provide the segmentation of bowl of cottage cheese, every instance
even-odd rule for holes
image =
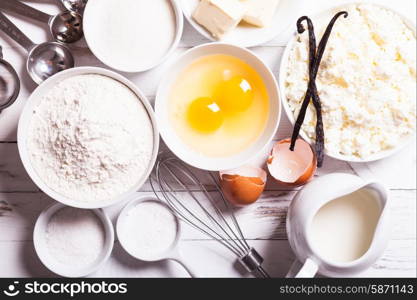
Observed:
[[[347,11],[350,15],[346,18],[339,18],[334,27],[321,63],[316,82],[321,101],[325,138],[325,151],[328,156],[345,161],[364,162],[378,160],[394,154],[414,139],[416,130],[416,30],[414,24],[390,9],[378,5],[357,3],[334,8],[320,14],[313,18],[317,40],[321,38],[325,28],[334,14],[340,11]],[[285,111],[290,121],[294,124],[299,112],[308,84],[308,30],[301,34],[296,34],[287,47],[282,58],[279,77],[279,83]],[[316,112],[313,105],[309,105],[300,135],[306,140],[312,143],[315,139]]]
[[[159,145],[159,136],[152,108],[146,98],[134,84],[119,74],[101,68],[81,67],[62,72],[50,78],[35,90],[28,100],[20,118],[18,128],[18,146],[21,159],[28,174],[41,190],[54,199],[69,206],[91,209],[107,207],[128,198],[138,190],[147,179],[155,163]]]

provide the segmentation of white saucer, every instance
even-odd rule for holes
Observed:
[[[221,40],[216,39],[203,27],[193,20],[192,15],[201,0],[179,0],[179,4],[180,4],[184,14],[190,24],[203,36],[212,41],[217,41],[232,44],[243,47],[254,47],[265,43],[286,32],[290,25],[294,25],[298,17],[303,6],[304,0],[281,0],[279,4],[272,23],[270,26],[263,28],[247,25],[240,25]]]

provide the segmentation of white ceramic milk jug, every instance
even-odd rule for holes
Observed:
[[[388,190],[379,183],[372,181],[366,181],[357,176],[346,174],[337,173],[321,177],[309,183],[301,190],[297,194],[290,205],[287,217],[287,232],[290,245],[298,260],[293,265],[287,277],[312,277],[317,273],[330,277],[341,277],[354,275],[367,269],[381,256],[386,247],[390,234],[388,199]],[[338,258],[345,258],[361,245],[353,244],[368,238],[368,244],[360,256],[345,260]],[[359,196],[364,198],[354,199]],[[363,234],[367,233],[368,237]]]

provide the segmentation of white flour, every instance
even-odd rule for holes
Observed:
[[[135,94],[125,86],[117,81],[105,76],[91,74],[72,77],[61,82],[51,89],[43,98],[34,110],[28,137],[28,151],[35,170],[47,186],[59,193],[74,200],[88,202],[109,200],[129,190],[137,183],[147,170],[150,162],[153,148],[153,129],[148,115],[144,107]]]
[[[176,220],[172,213],[164,206],[156,202],[149,201],[147,202],[139,203],[128,212],[126,217],[120,225],[120,239],[123,240],[123,246],[126,247],[129,252],[139,258],[152,259],[157,257],[167,250],[174,242],[176,237],[177,227]]]
[[[103,225],[95,213],[88,210],[84,210],[66,207],[56,212],[51,218],[47,226],[46,235],[46,244],[50,254],[57,262],[77,268],[85,267],[92,264],[100,255],[104,246],[105,237]]]

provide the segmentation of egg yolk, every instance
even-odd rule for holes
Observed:
[[[252,104],[254,99],[254,93],[253,89],[251,85],[246,79],[241,76],[235,76],[221,83],[216,90],[214,97],[216,101],[220,107],[222,111],[227,114],[233,114],[246,111]]]
[[[192,128],[200,132],[205,133],[211,133],[217,130],[222,126],[224,119],[223,113],[218,105],[211,98],[205,97],[195,99],[189,106],[187,113],[187,118],[189,123]]]

